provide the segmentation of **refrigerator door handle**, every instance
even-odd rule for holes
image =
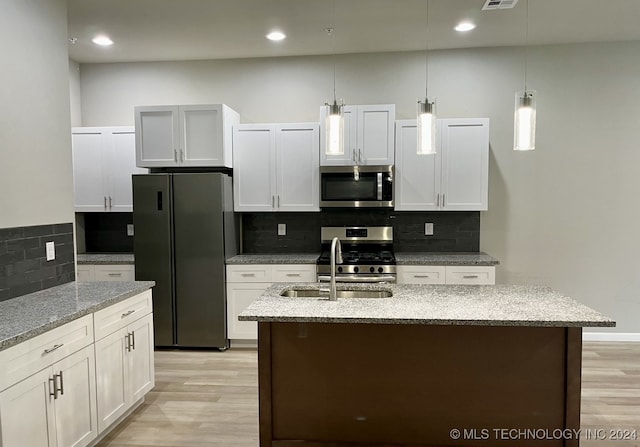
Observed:
[[[163,209],[163,195],[162,191],[158,191],[157,194],[157,209],[158,211],[162,211]]]

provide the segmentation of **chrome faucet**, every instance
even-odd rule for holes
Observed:
[[[329,301],[337,301],[335,269],[336,271],[336,263],[343,263],[341,245],[340,241],[338,237],[334,237],[332,240],[330,254],[330,280]]]

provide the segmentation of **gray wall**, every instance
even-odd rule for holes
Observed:
[[[538,90],[538,149],[531,153],[512,152],[514,92],[523,88],[523,49],[519,47],[439,51],[430,53],[429,88],[437,98],[439,117],[491,117],[491,141],[489,211],[481,214],[481,249],[500,259],[498,282],[547,284],[619,320],[617,332],[640,332],[640,276],[638,272],[640,202],[636,196],[640,190],[640,152],[636,145],[640,117],[640,42],[542,46],[529,48],[529,87]],[[133,105],[225,102],[240,112],[243,122],[277,122],[317,120],[319,105],[331,96],[332,87],[332,57],[294,57],[290,58],[158,63],[94,64],[81,65],[82,117],[84,125],[133,125]],[[337,56],[337,94],[351,104],[396,103],[398,119],[414,117],[416,100],[424,90],[424,53],[378,53]]]
[[[66,2],[62,0],[3,0],[0,15],[0,53],[4,61],[0,70],[0,175],[0,228],[21,227],[69,222],[73,222],[73,199],[69,99],[69,78],[67,44]]]

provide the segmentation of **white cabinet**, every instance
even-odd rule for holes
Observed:
[[[96,375],[98,404],[97,409],[98,427],[101,432],[120,418],[131,406],[145,395],[154,385],[153,336],[153,317],[151,313],[151,295],[149,291],[95,313],[96,349]]]
[[[136,161],[138,167],[232,167],[232,127],[240,122],[238,113],[224,104],[208,105],[141,106],[135,107],[136,151]]]
[[[1,353],[2,373],[0,380],[0,443],[4,447],[44,446],[81,447],[88,445],[98,435],[96,405],[95,364],[91,315],[87,316],[57,328],[6,350]]]
[[[326,107],[320,107],[320,165],[325,166],[336,165],[340,166],[351,165],[394,165],[394,135],[395,105],[391,104],[383,105],[357,105],[345,106],[343,110],[344,116],[344,155],[329,155],[325,154],[326,138]]]
[[[444,266],[422,265],[397,265],[397,284],[438,284],[461,285],[488,285],[495,284],[495,267],[491,266]]]
[[[252,321],[238,321],[238,315],[262,294],[272,283],[285,282],[316,282],[316,265],[306,264],[268,265],[244,264],[227,265],[227,322],[228,338],[232,340],[257,340],[257,323]]]
[[[417,129],[415,120],[402,120],[396,122],[396,127],[395,204],[395,209],[401,211],[439,210],[478,211],[488,210],[489,118],[474,118],[472,119],[445,119],[437,121],[437,153],[433,155],[417,155]]]
[[[73,164],[75,203],[75,212],[103,212],[107,211],[122,212],[131,212],[133,207],[131,174],[147,173],[147,169],[140,169],[136,167],[135,156],[135,133],[133,127],[73,127],[72,132]]]
[[[78,264],[76,272],[76,281],[81,282],[106,281],[135,281],[135,269],[134,265],[128,264]]]
[[[254,211],[319,211],[319,140],[317,123],[296,123],[290,124],[238,125],[234,131],[234,208],[235,212]]]

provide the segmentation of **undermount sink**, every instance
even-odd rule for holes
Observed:
[[[393,295],[391,291],[387,290],[362,290],[337,290],[336,293],[337,298],[387,298]],[[329,294],[328,290],[310,289],[290,289],[281,293],[281,296],[286,297],[307,297],[328,298]]]

